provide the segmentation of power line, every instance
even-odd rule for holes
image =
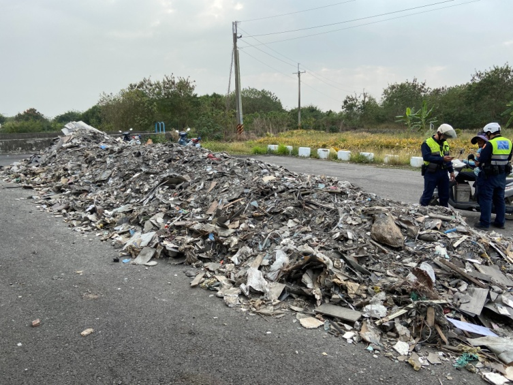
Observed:
[[[243,50],[241,52],[249,56],[255,60],[281,74],[289,78],[295,79],[291,76],[286,74],[270,65],[262,61],[250,54]],[[331,96],[320,91],[308,84],[303,81],[302,84],[303,84],[317,92],[325,96],[338,102],[340,102],[340,100],[336,99]]]
[[[285,76],[292,78],[294,78],[293,77],[284,73],[280,70],[279,70],[264,62],[252,55],[243,50],[241,52],[249,56],[255,60],[278,72]]]
[[[360,27],[386,22],[387,21],[399,19],[421,14],[433,12],[444,9],[446,9],[469,4],[481,1],[482,0],[473,0],[462,3],[453,5],[420,12],[413,13],[408,15],[399,16],[382,20],[361,24],[354,26],[327,31],[313,34],[305,35],[297,37],[285,39],[272,41],[253,45],[255,47],[261,45],[275,44],[276,43],[289,41],[296,40],[309,37],[322,35],[335,32],[352,29]],[[253,37],[252,35],[248,37]]]
[[[349,27],[336,30],[328,31],[316,34],[307,35],[299,37],[287,39],[267,43],[264,43],[253,35],[249,35],[248,32],[241,28],[239,29],[250,36],[260,44],[250,44],[249,42],[245,41],[246,44],[251,47],[261,51],[267,55],[272,57],[283,62],[288,65],[295,66],[295,64],[288,63],[260,49],[256,46],[262,45],[266,46],[270,50],[292,62],[297,62],[297,61],[286,56],[266,44],[270,44],[291,40],[294,40],[306,37],[329,33],[344,30],[351,29],[363,26],[380,23],[386,21],[407,17],[424,13],[432,12],[443,9],[448,8],[464,5],[471,3],[481,1],[479,0],[474,0],[463,3],[421,12],[417,12],[411,14],[368,23],[361,24],[356,26]],[[311,75],[312,75],[322,82],[332,87],[340,90],[346,92],[351,92],[333,85],[334,84],[340,84],[319,74],[316,76],[314,71],[303,65],[302,67],[308,70]],[[330,84],[320,79],[321,78],[327,80],[333,84]]]
[[[347,0],[349,1],[345,1],[327,5],[309,9],[298,11],[282,14],[271,16],[252,19],[241,21],[244,22],[249,22],[267,19],[280,17],[301,13],[316,10],[330,7],[348,3],[351,2],[358,1],[356,0]]]
[[[320,81],[332,87],[344,92],[353,92],[346,89],[343,89],[326,82],[318,77],[313,70],[310,69],[303,65],[303,68],[308,69],[310,74],[312,75]],[[254,45],[246,41],[245,43],[249,45],[242,48],[245,48],[250,47],[258,50],[269,56],[270,56],[276,59],[292,66],[296,66],[294,65],[286,62],[280,59],[275,56],[268,53],[260,49]],[[272,51],[285,58],[293,62],[293,59],[290,58],[284,55],[270,47],[269,47],[258,39],[254,37],[252,37],[253,39],[265,46]],[[337,84],[337,83],[325,77],[323,78],[335,84]],[[241,31],[246,32],[241,28],[239,28]],[[321,75],[318,76],[322,77]]]
[[[284,31],[267,33],[265,34],[251,35],[251,37],[257,37],[288,33],[296,32],[306,30],[316,29],[340,24],[344,24],[373,18],[385,16],[393,14],[405,12],[409,11],[433,6],[454,1],[455,0],[446,0],[443,1],[426,5],[394,11],[376,15],[359,18],[344,21],[316,26]]]
[[[312,71],[304,66],[302,67],[309,70],[309,74],[316,78],[318,80],[328,85],[329,86],[344,92],[354,92],[349,90],[340,88],[323,80],[319,77]],[[258,48],[246,42],[249,45],[243,48],[245,48],[250,47],[255,48],[261,52],[282,62],[289,65],[293,66],[292,64],[288,63],[285,61]],[[251,56],[256,60],[259,60],[255,58],[256,57]],[[240,51],[245,53],[247,53],[244,51]],[[292,59],[287,58],[287,59],[292,60]],[[332,81],[330,80],[326,78],[327,80]],[[271,49],[270,47],[267,48]]]
[[[247,48],[248,46],[256,49],[263,53],[276,59],[288,65],[295,67],[295,65],[289,63],[275,56],[270,54],[259,48],[247,42],[244,42],[249,45],[247,46],[239,47],[242,48]],[[289,59],[289,60],[293,61],[290,59]],[[275,52],[277,52],[276,50]],[[283,56],[282,54],[281,56]]]

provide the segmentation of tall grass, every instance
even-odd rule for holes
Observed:
[[[268,145],[278,145],[278,150],[272,153],[278,155],[290,155],[286,146],[293,146],[292,156],[297,155],[299,147],[310,147],[312,151],[312,157],[317,157],[317,148],[325,148],[330,149],[329,159],[336,160],[338,150],[346,150],[351,151],[352,155],[351,161],[361,163],[369,163],[369,160],[359,155],[360,152],[374,152],[373,164],[383,164],[386,155],[397,155],[397,158],[391,158],[387,165],[408,165],[412,156],[421,156],[420,148],[423,141],[434,132],[428,132],[422,133],[405,130],[381,130],[377,133],[362,131],[353,131],[341,133],[327,133],[318,131],[298,130],[285,132],[271,137],[266,137],[251,141],[243,142],[204,142],[203,146],[215,152],[224,151],[237,155],[246,154],[266,154]],[[462,150],[465,155],[476,151],[477,146],[471,144],[470,140],[477,132],[459,131],[458,138],[449,140],[451,152],[457,158]],[[513,129],[505,129],[502,134],[507,137],[512,137]]]

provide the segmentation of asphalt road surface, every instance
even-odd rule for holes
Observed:
[[[295,384],[463,384],[481,384],[482,380],[476,375],[454,369],[450,362],[415,372],[408,364],[395,362],[379,354],[368,352],[365,344],[349,345],[342,339],[326,334],[322,329],[306,330],[299,326],[292,313],[280,319],[252,315],[237,309],[229,309],[211,292],[189,286],[190,279],[183,274],[187,267],[171,265],[163,259],[156,267],[149,268],[113,262],[118,253],[107,243],[103,243],[93,234],[82,235],[70,228],[59,218],[40,210],[30,200],[31,192],[0,182],[0,353],[0,384]],[[85,338],[79,334],[89,327],[95,330]],[[41,319],[41,326],[30,326],[34,319]],[[367,171],[380,177],[382,170]],[[324,170],[327,164],[315,162]]]

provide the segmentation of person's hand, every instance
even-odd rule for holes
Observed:
[[[455,181],[455,176],[453,171],[451,174],[450,172],[450,181],[453,182]]]
[[[445,162],[449,162],[455,157],[449,156],[448,155],[443,157],[444,161]]]

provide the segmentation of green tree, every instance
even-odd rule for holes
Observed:
[[[129,128],[134,128],[135,130],[142,131],[150,130],[154,122],[155,110],[155,104],[142,90],[134,89],[126,89],[120,91],[117,95],[109,94],[103,94],[99,102],[102,113],[102,118],[108,130],[125,130]]]
[[[6,132],[36,132],[51,131],[52,127],[50,121],[41,113],[34,108],[30,108],[22,113],[18,113],[11,121],[7,121],[4,125],[3,130]]]
[[[41,113],[34,108],[29,108],[22,113],[18,113],[14,118],[14,121],[18,122],[37,121],[35,122],[49,123],[49,120]]]
[[[491,121],[495,121],[503,123],[506,121],[502,113],[505,105],[513,99],[513,68],[506,63],[504,66],[495,66],[488,70],[484,71],[477,71],[472,76],[466,101],[469,105],[474,116],[474,120],[477,125],[482,126]]]
[[[62,124],[66,124],[73,121],[78,121],[82,120],[82,113],[78,111],[69,111],[65,113],[54,117],[53,122],[56,123]]]
[[[95,105],[84,112],[82,114],[81,120],[85,123],[89,125],[98,129],[104,129],[103,127],[102,114],[101,106],[97,104]]]
[[[211,95],[204,95],[198,98],[199,107],[198,109],[198,113],[194,121],[195,130],[202,138],[216,140],[220,140],[228,136],[230,132],[230,126],[233,126],[233,114],[226,110],[225,96],[214,93]]]
[[[505,125],[505,127],[508,127],[513,121],[513,100],[506,104],[507,108],[508,107],[503,113],[503,115],[509,116],[509,118]]]
[[[367,125],[373,125],[383,123],[385,120],[383,109],[376,100],[376,99],[364,91],[359,95],[355,94],[346,96],[342,104],[343,120],[345,125],[349,127],[363,127]]]
[[[266,113],[274,111],[278,111],[279,112],[283,111],[283,107],[281,101],[276,95],[269,91],[265,90],[258,90],[254,88],[246,88],[241,91],[242,106],[243,114],[262,113]],[[234,101],[234,93],[230,97],[230,101]]]
[[[383,90],[382,99],[382,106],[384,111],[384,115],[387,121],[393,121],[394,117],[403,113],[407,107],[409,107],[417,109],[421,107],[423,101],[430,91],[425,82],[420,82],[415,78],[411,82],[407,80],[406,82],[392,84]]]
[[[127,90],[141,90],[155,105],[154,121],[164,121],[168,127],[174,127],[183,128],[193,124],[194,110],[199,107],[198,96],[194,93],[195,89],[195,82],[188,78],[179,77],[177,78],[173,75],[165,75],[161,81],[153,81],[149,78],[145,78],[140,82],[136,84],[130,84]]]
[[[5,115],[0,114],[0,125],[6,122],[7,121],[7,117],[3,116]]]

